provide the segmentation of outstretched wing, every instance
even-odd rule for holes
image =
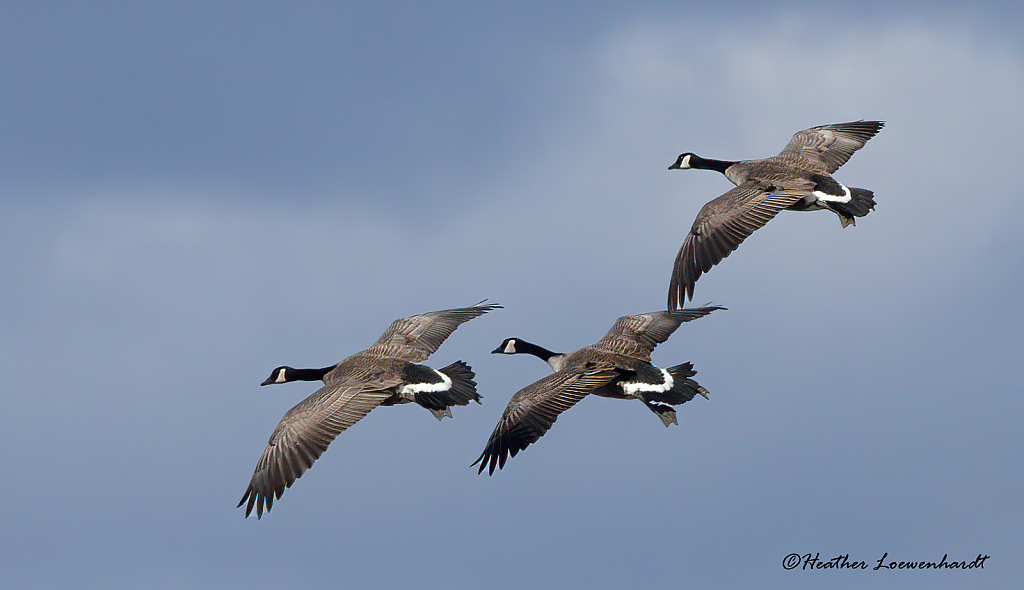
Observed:
[[[599,367],[590,362],[590,366],[577,370],[565,370],[554,373],[526,387],[514,394],[486,444],[485,448],[473,465],[480,464],[478,474],[487,469],[492,475],[496,467],[502,468],[507,458],[516,454],[538,439],[549,430],[559,414],[570,408],[588,394],[618,377],[618,372],[609,366]]]
[[[830,175],[847,162],[854,152],[858,150],[884,126],[883,121],[857,121],[845,123],[819,126],[797,132],[779,155],[809,159],[824,164]]]
[[[404,359],[410,362],[421,362],[427,359],[459,325],[463,323],[501,306],[494,304],[478,305],[468,307],[431,312],[395,320],[384,333],[365,353],[372,356]]]
[[[258,519],[262,516],[264,505],[269,513],[275,498],[279,499],[286,488],[291,486],[327,448],[337,435],[354,424],[392,394],[380,389],[369,389],[366,383],[354,378],[344,378],[324,386],[288,411],[274,430],[258,462],[248,487],[238,506],[246,503],[246,517],[250,514],[255,504]]]
[[[742,241],[773,218],[777,213],[799,201],[811,186],[781,190],[759,181],[747,181],[706,204],[698,214],[676,257],[670,283],[668,298],[668,310],[676,310],[688,297],[691,301],[695,283],[702,273],[708,271],[737,248]]]
[[[650,354],[657,345],[666,341],[681,324],[707,315],[713,311],[725,308],[717,306],[708,306],[674,311],[660,311],[620,317],[606,335],[591,347],[617,354],[621,354],[647,362],[650,362]]]

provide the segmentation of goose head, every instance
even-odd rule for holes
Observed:
[[[668,167],[669,170],[678,169],[690,169],[692,166],[691,161],[696,158],[698,158],[695,154],[687,152],[679,155],[674,163]]]
[[[556,371],[560,370],[565,357],[565,353],[557,353],[537,345],[518,338],[506,338],[499,347],[492,351],[492,354],[527,354],[535,356],[546,362]]]
[[[273,384],[284,383],[295,381],[314,381],[323,380],[324,376],[336,366],[336,365],[319,369],[297,369],[287,366],[281,366],[274,369],[271,374],[261,385],[262,386]]]
[[[507,338],[495,349],[490,354],[516,354],[525,353],[527,350],[521,350],[523,341],[517,338]]]
[[[280,383],[284,383],[296,380],[294,376],[296,369],[286,366],[281,366],[274,369],[269,377],[259,385],[263,386]]]

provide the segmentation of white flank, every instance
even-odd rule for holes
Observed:
[[[423,383],[405,384],[400,387],[399,394],[413,394],[427,392],[434,392],[445,391],[451,388],[452,382],[448,376],[441,372],[434,369],[432,370],[443,379],[441,383]]]
[[[674,381],[671,375],[664,369],[660,369],[665,379],[661,385],[637,381],[627,382],[622,382],[621,386],[625,393],[634,396],[641,392],[646,392],[661,393],[669,390],[674,386]]]
[[[845,186],[840,184],[844,192],[843,196],[830,195],[819,191],[813,191],[812,193],[818,200],[833,202],[846,203],[851,200],[851,191]]]

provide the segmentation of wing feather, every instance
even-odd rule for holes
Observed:
[[[494,304],[478,304],[469,307],[430,312],[396,320],[389,327],[375,343],[363,353],[372,356],[398,358],[413,362],[423,362],[463,323],[502,306]]]
[[[619,373],[610,366],[593,365],[579,370],[563,370],[547,376],[521,390],[513,395],[501,418],[489,438],[484,450],[473,465],[480,464],[478,474],[486,469],[492,475],[496,467],[502,469],[508,457],[512,457],[545,434],[556,420],[558,416],[596,389],[612,381]]]
[[[883,121],[857,121],[852,122],[818,126],[797,132],[779,155],[805,159],[823,164],[830,175],[847,162],[854,152],[858,150],[884,126]]]
[[[670,283],[668,308],[675,311],[688,297],[691,301],[695,283],[701,274],[708,271],[737,248],[742,241],[773,218],[779,212],[794,204],[803,197],[804,187],[768,191],[762,182],[750,181],[741,184],[706,204],[698,214],[677,255]]]
[[[666,341],[681,324],[707,315],[716,309],[725,309],[716,305],[673,311],[659,311],[636,315],[623,316],[618,319],[606,335],[591,347],[604,351],[627,356],[650,363],[650,355],[656,346]]]
[[[269,513],[275,498],[280,498],[286,488],[291,486],[321,455],[336,436],[354,424],[391,395],[389,391],[368,388],[366,384],[354,379],[342,379],[325,386],[286,412],[272,434],[257,464],[247,490],[238,505],[246,504],[246,517],[256,506],[257,518],[262,516],[264,506]]]

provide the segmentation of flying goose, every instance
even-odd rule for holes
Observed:
[[[277,367],[261,385],[266,385],[296,381],[323,381],[324,386],[286,412],[272,434],[258,462],[248,487],[238,506],[247,503],[245,517],[249,516],[255,504],[258,520],[265,506],[268,513],[274,501],[303,474],[324,451],[335,437],[365,416],[375,407],[414,402],[429,410],[439,420],[450,415],[450,405],[467,405],[470,400],[479,402],[473,370],[461,360],[439,370],[418,363],[427,359],[459,325],[501,306],[481,303],[474,306],[426,313],[396,320],[370,348],[355,354],[332,366],[319,369],[295,369],[287,366]]]
[[[737,187],[704,205],[698,214],[675,259],[668,297],[668,309],[673,310],[688,297],[691,301],[696,280],[737,248],[742,241],[784,209],[803,211],[829,209],[837,214],[844,228],[874,208],[873,192],[866,189],[845,187],[830,176],[884,126],[883,121],[857,121],[816,127],[797,132],[778,155],[763,160],[727,161],[702,158],[692,153],[681,153],[669,169],[702,169],[719,171]]]
[[[667,340],[680,324],[706,315],[723,307],[707,306],[675,311],[662,311],[620,317],[606,335],[598,342],[570,353],[556,353],[518,338],[506,338],[493,354],[531,354],[545,360],[555,372],[522,389],[513,395],[480,456],[472,465],[479,463],[478,474],[487,469],[492,475],[496,466],[501,469],[509,456],[513,456],[546,433],[560,414],[589,394],[620,399],[638,399],[661,419],[666,427],[677,422],[675,411],[666,404],[678,405],[690,400],[698,393],[707,399],[707,390],[689,378],[696,374],[689,362],[665,370],[650,364],[650,354],[656,345]]]

